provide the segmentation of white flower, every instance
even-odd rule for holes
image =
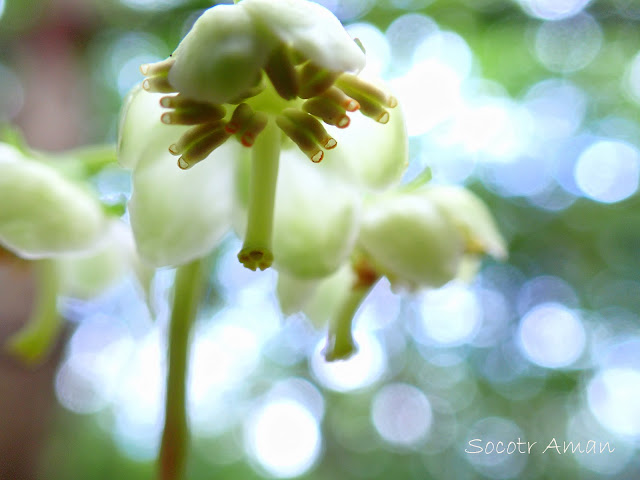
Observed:
[[[132,225],[140,254],[154,266],[183,264],[212,250],[229,227],[231,211],[240,212],[246,223],[236,228],[246,238],[238,259],[250,269],[267,268],[273,262],[286,271],[308,277],[327,276],[346,261],[355,241],[362,190],[378,189],[399,181],[406,165],[407,141],[402,115],[394,111],[398,101],[377,84],[352,75],[364,66],[364,53],[326,8],[305,0],[245,0],[236,5],[219,5],[204,12],[170,58],[140,68],[147,77],[129,96],[123,107],[118,148],[121,165],[133,169],[133,194],[129,205]],[[356,118],[358,110],[370,119]],[[176,167],[171,155],[178,157]]]
[[[452,186],[427,186],[405,191],[401,189],[377,196],[368,204],[364,214],[358,242],[361,249],[368,256],[371,263],[393,283],[411,288],[432,288],[444,285],[459,274],[468,255],[490,254],[500,259],[506,257],[506,248],[489,211],[480,199],[464,188]]]

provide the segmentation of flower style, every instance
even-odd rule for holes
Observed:
[[[133,168],[133,192],[130,209],[133,228],[141,254],[156,266],[183,264],[210,251],[230,225],[233,206],[229,204],[234,181],[240,184],[247,216],[243,247],[237,258],[252,270],[268,268],[274,261],[311,277],[331,273],[340,264],[324,255],[328,248],[343,258],[355,239],[355,230],[349,231],[359,208],[357,200],[349,188],[355,181],[376,189],[400,178],[406,159],[406,139],[403,122],[392,112],[398,102],[381,87],[356,75],[366,60],[360,45],[350,38],[337,19],[323,6],[304,0],[244,0],[235,5],[219,5],[206,10],[168,59],[140,67],[146,79],[130,96],[123,111],[119,144],[121,164]],[[399,141],[378,141],[370,127],[373,141],[360,143],[364,156],[354,161],[352,136],[342,130],[360,120],[348,115],[357,111],[372,119],[368,124],[387,127],[389,133],[383,139],[400,132]],[[344,225],[344,239],[324,228],[323,235],[316,227],[297,237],[276,224],[292,225],[302,214],[294,211],[298,201],[318,214],[331,225]],[[380,162],[368,162],[367,153],[381,158],[376,146],[389,156]],[[179,169],[170,173],[170,156],[176,156]],[[236,173],[244,162],[249,181]],[[302,195],[305,188],[316,191],[316,199]],[[287,257],[282,251],[297,251]],[[149,111],[157,118],[148,121]],[[229,142],[233,135],[239,142]]]

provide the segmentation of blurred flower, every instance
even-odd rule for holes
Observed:
[[[460,271],[466,256],[488,254],[498,258],[506,258],[506,248],[489,211],[479,198],[464,188],[451,186],[428,186],[407,190],[400,189],[372,198],[367,207],[363,216],[359,239],[359,245],[375,269],[389,278],[393,285],[412,288],[439,287],[456,277]]]
[[[39,362],[48,351],[63,324],[57,312],[58,295],[86,298],[95,297],[114,285],[132,268],[139,272],[129,229],[116,219],[89,189],[81,185],[87,175],[111,163],[115,157],[112,149],[95,148],[63,154],[61,158],[53,159],[43,154],[0,142],[0,200],[5,207],[0,210],[0,245],[20,257],[31,261],[37,282],[36,296],[30,317],[25,326],[8,340],[6,348],[31,363]]]
[[[66,178],[54,168],[44,163],[25,156],[12,146],[0,142],[0,203],[4,206],[0,211],[0,243],[22,258],[44,258],[74,252],[85,251],[95,246],[101,239],[107,227],[107,219],[98,200],[81,186]]]
[[[469,264],[485,253],[503,260],[506,256],[506,246],[488,209],[478,197],[462,187],[422,185],[420,180],[414,184],[404,185],[386,191],[369,195],[364,204],[359,224],[359,233],[351,255],[351,265],[343,267],[335,273],[323,279],[308,280],[285,272],[280,273],[278,281],[278,295],[283,312],[288,315],[302,310],[316,325],[329,323],[329,336],[325,355],[328,360],[347,358],[357,350],[352,335],[352,321],[362,301],[381,277],[386,276],[394,288],[437,288],[458,277],[467,276]]]

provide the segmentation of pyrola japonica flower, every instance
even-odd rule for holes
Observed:
[[[351,39],[338,20],[323,6],[304,0],[244,0],[235,5],[218,5],[205,11],[168,59],[140,67],[146,78],[131,95],[123,111],[119,143],[121,164],[133,168],[133,194],[130,206],[132,225],[141,253],[156,265],[176,265],[201,256],[215,246],[230,222],[229,190],[233,181],[229,171],[250,152],[246,201],[247,217],[244,244],[237,258],[249,269],[266,269],[275,261],[285,264],[299,264],[279,251],[277,239],[286,240],[273,211],[282,210],[281,219],[296,217],[278,204],[302,198],[286,188],[296,180],[298,190],[305,188],[305,179],[294,177],[300,173],[309,177],[310,186],[328,182],[326,175],[321,181],[312,170],[296,164],[302,156],[345,181],[376,188],[398,180],[406,164],[406,135],[401,117],[392,111],[397,105],[396,99],[380,86],[357,75],[365,63],[365,55],[359,43]],[[354,140],[349,138],[350,114],[360,112],[371,119],[373,139],[360,137],[363,155],[372,154],[377,158],[356,159]],[[357,209],[349,198],[343,206],[337,205],[323,220],[350,223]],[[334,238],[309,244],[307,252],[331,243],[336,252],[347,252],[355,237],[352,233],[339,242]],[[324,260],[325,268],[316,269],[312,261],[302,269],[312,276],[337,268]],[[398,139],[388,143],[388,137],[373,128],[378,124]],[[167,155],[175,156],[178,168],[171,172]],[[156,119],[143,118],[140,112],[154,110]],[[297,258],[305,257],[298,244]],[[279,169],[287,181],[278,181]],[[340,181],[335,181],[336,191],[341,192]],[[311,232],[308,239],[321,239]],[[294,148],[301,154],[287,153]],[[329,187],[324,196],[332,195]]]

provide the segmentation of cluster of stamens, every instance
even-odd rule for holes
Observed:
[[[146,77],[142,85],[146,91],[171,94],[161,98],[160,103],[167,111],[161,115],[161,121],[166,124],[191,126],[176,143],[169,145],[170,153],[179,157],[178,166],[182,169],[188,169],[206,158],[217,148],[234,135],[244,147],[251,147],[268,122],[271,115],[282,132],[313,162],[318,163],[324,159],[324,151],[336,148],[337,142],[326,130],[322,123],[344,129],[350,125],[349,113],[358,111],[384,125],[391,118],[386,108],[394,108],[398,101],[385,91],[353,74],[336,72],[325,69],[304,58],[289,46],[283,44],[272,53],[263,68],[264,75],[269,79],[277,95],[289,103],[281,108],[260,111],[258,96],[266,90],[262,73],[253,86],[237,98],[226,103],[234,110],[229,116],[223,105],[187,98],[170,85],[168,75],[175,62],[174,57],[152,64],[143,65],[140,70]],[[243,250],[239,256],[240,261],[250,269],[267,269],[274,259],[268,249],[251,251]]]
[[[280,129],[315,163],[324,159],[324,150],[335,148],[338,144],[326,131],[322,123],[344,129],[351,123],[348,114],[358,111],[380,123],[387,123],[390,117],[387,108],[394,108],[398,101],[386,92],[353,74],[332,72],[303,59],[289,47],[284,45],[272,53],[264,68],[264,72],[280,97],[291,101],[302,99],[277,114],[275,120]],[[161,117],[162,123],[194,126],[175,144],[171,145],[169,149],[172,154],[181,156],[178,163],[181,168],[189,168],[205,158],[232,135],[236,136],[242,145],[249,147],[253,145],[256,137],[265,127],[269,117],[263,112],[255,112],[245,101],[260,94],[265,89],[261,78],[253,89],[230,103],[237,104],[229,120],[225,122],[226,110],[222,105],[190,100],[179,94],[161,98],[161,105],[170,110]],[[175,62],[175,58],[171,57],[160,62],[143,65],[140,70],[146,77],[142,87],[150,92],[177,93],[168,80],[168,73]]]

